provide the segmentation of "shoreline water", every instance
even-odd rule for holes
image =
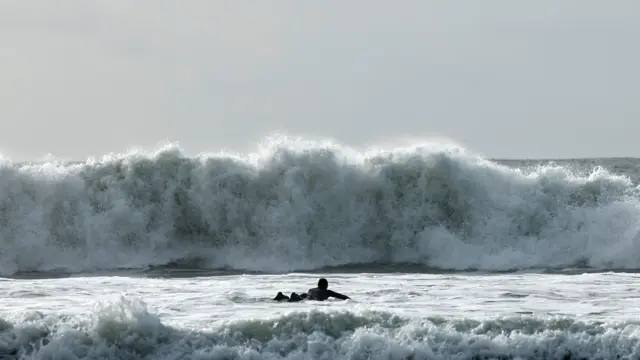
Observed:
[[[349,295],[353,300],[288,304],[270,301],[276,291],[299,291],[313,286],[317,276],[300,274],[288,276],[222,276],[173,279],[159,278],[102,277],[75,279],[26,280],[12,282],[0,299],[0,353],[20,359],[245,359],[365,359],[370,360],[443,359],[598,359],[635,358],[639,355],[640,331],[636,275],[585,274],[578,276],[539,274],[448,275],[394,274],[347,274],[329,277],[331,288]]]

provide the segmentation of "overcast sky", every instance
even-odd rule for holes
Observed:
[[[640,1],[542,0],[517,1],[335,0],[214,1],[122,0],[96,1],[6,0],[0,14],[0,152],[16,160],[41,158],[45,154],[79,160],[112,152],[122,152],[134,146],[152,147],[163,141],[179,142],[189,153],[226,149],[246,151],[273,132],[328,138],[353,147],[394,143],[397,139],[445,137],[489,157],[555,157],[640,156]]]

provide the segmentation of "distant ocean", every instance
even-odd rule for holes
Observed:
[[[223,154],[188,157],[176,146],[74,163],[0,163],[0,286],[0,358],[14,359],[640,359],[639,278],[640,260],[640,159],[489,160],[461,148],[430,143],[361,152],[332,143],[275,140],[247,156]],[[319,275],[328,278],[331,288],[351,296],[352,300],[286,304],[269,300],[278,292],[301,292],[315,286]]]

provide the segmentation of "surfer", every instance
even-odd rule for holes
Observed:
[[[328,281],[324,278],[320,278],[316,288],[309,289],[307,293],[298,294],[294,292],[288,297],[281,292],[279,292],[273,300],[280,301],[294,302],[298,302],[304,300],[308,300],[323,301],[331,297],[343,300],[350,299],[348,296],[338,293],[328,289]]]

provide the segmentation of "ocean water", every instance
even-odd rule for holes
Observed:
[[[0,163],[0,358],[13,359],[640,359],[640,282],[640,159],[491,160],[450,144],[423,143],[412,146],[360,151],[333,143],[270,138],[251,155],[209,154],[190,158],[176,146],[111,155],[79,162]],[[277,292],[302,292],[316,285],[318,277],[327,277],[331,288],[353,298],[345,301],[278,303],[271,300]]]

